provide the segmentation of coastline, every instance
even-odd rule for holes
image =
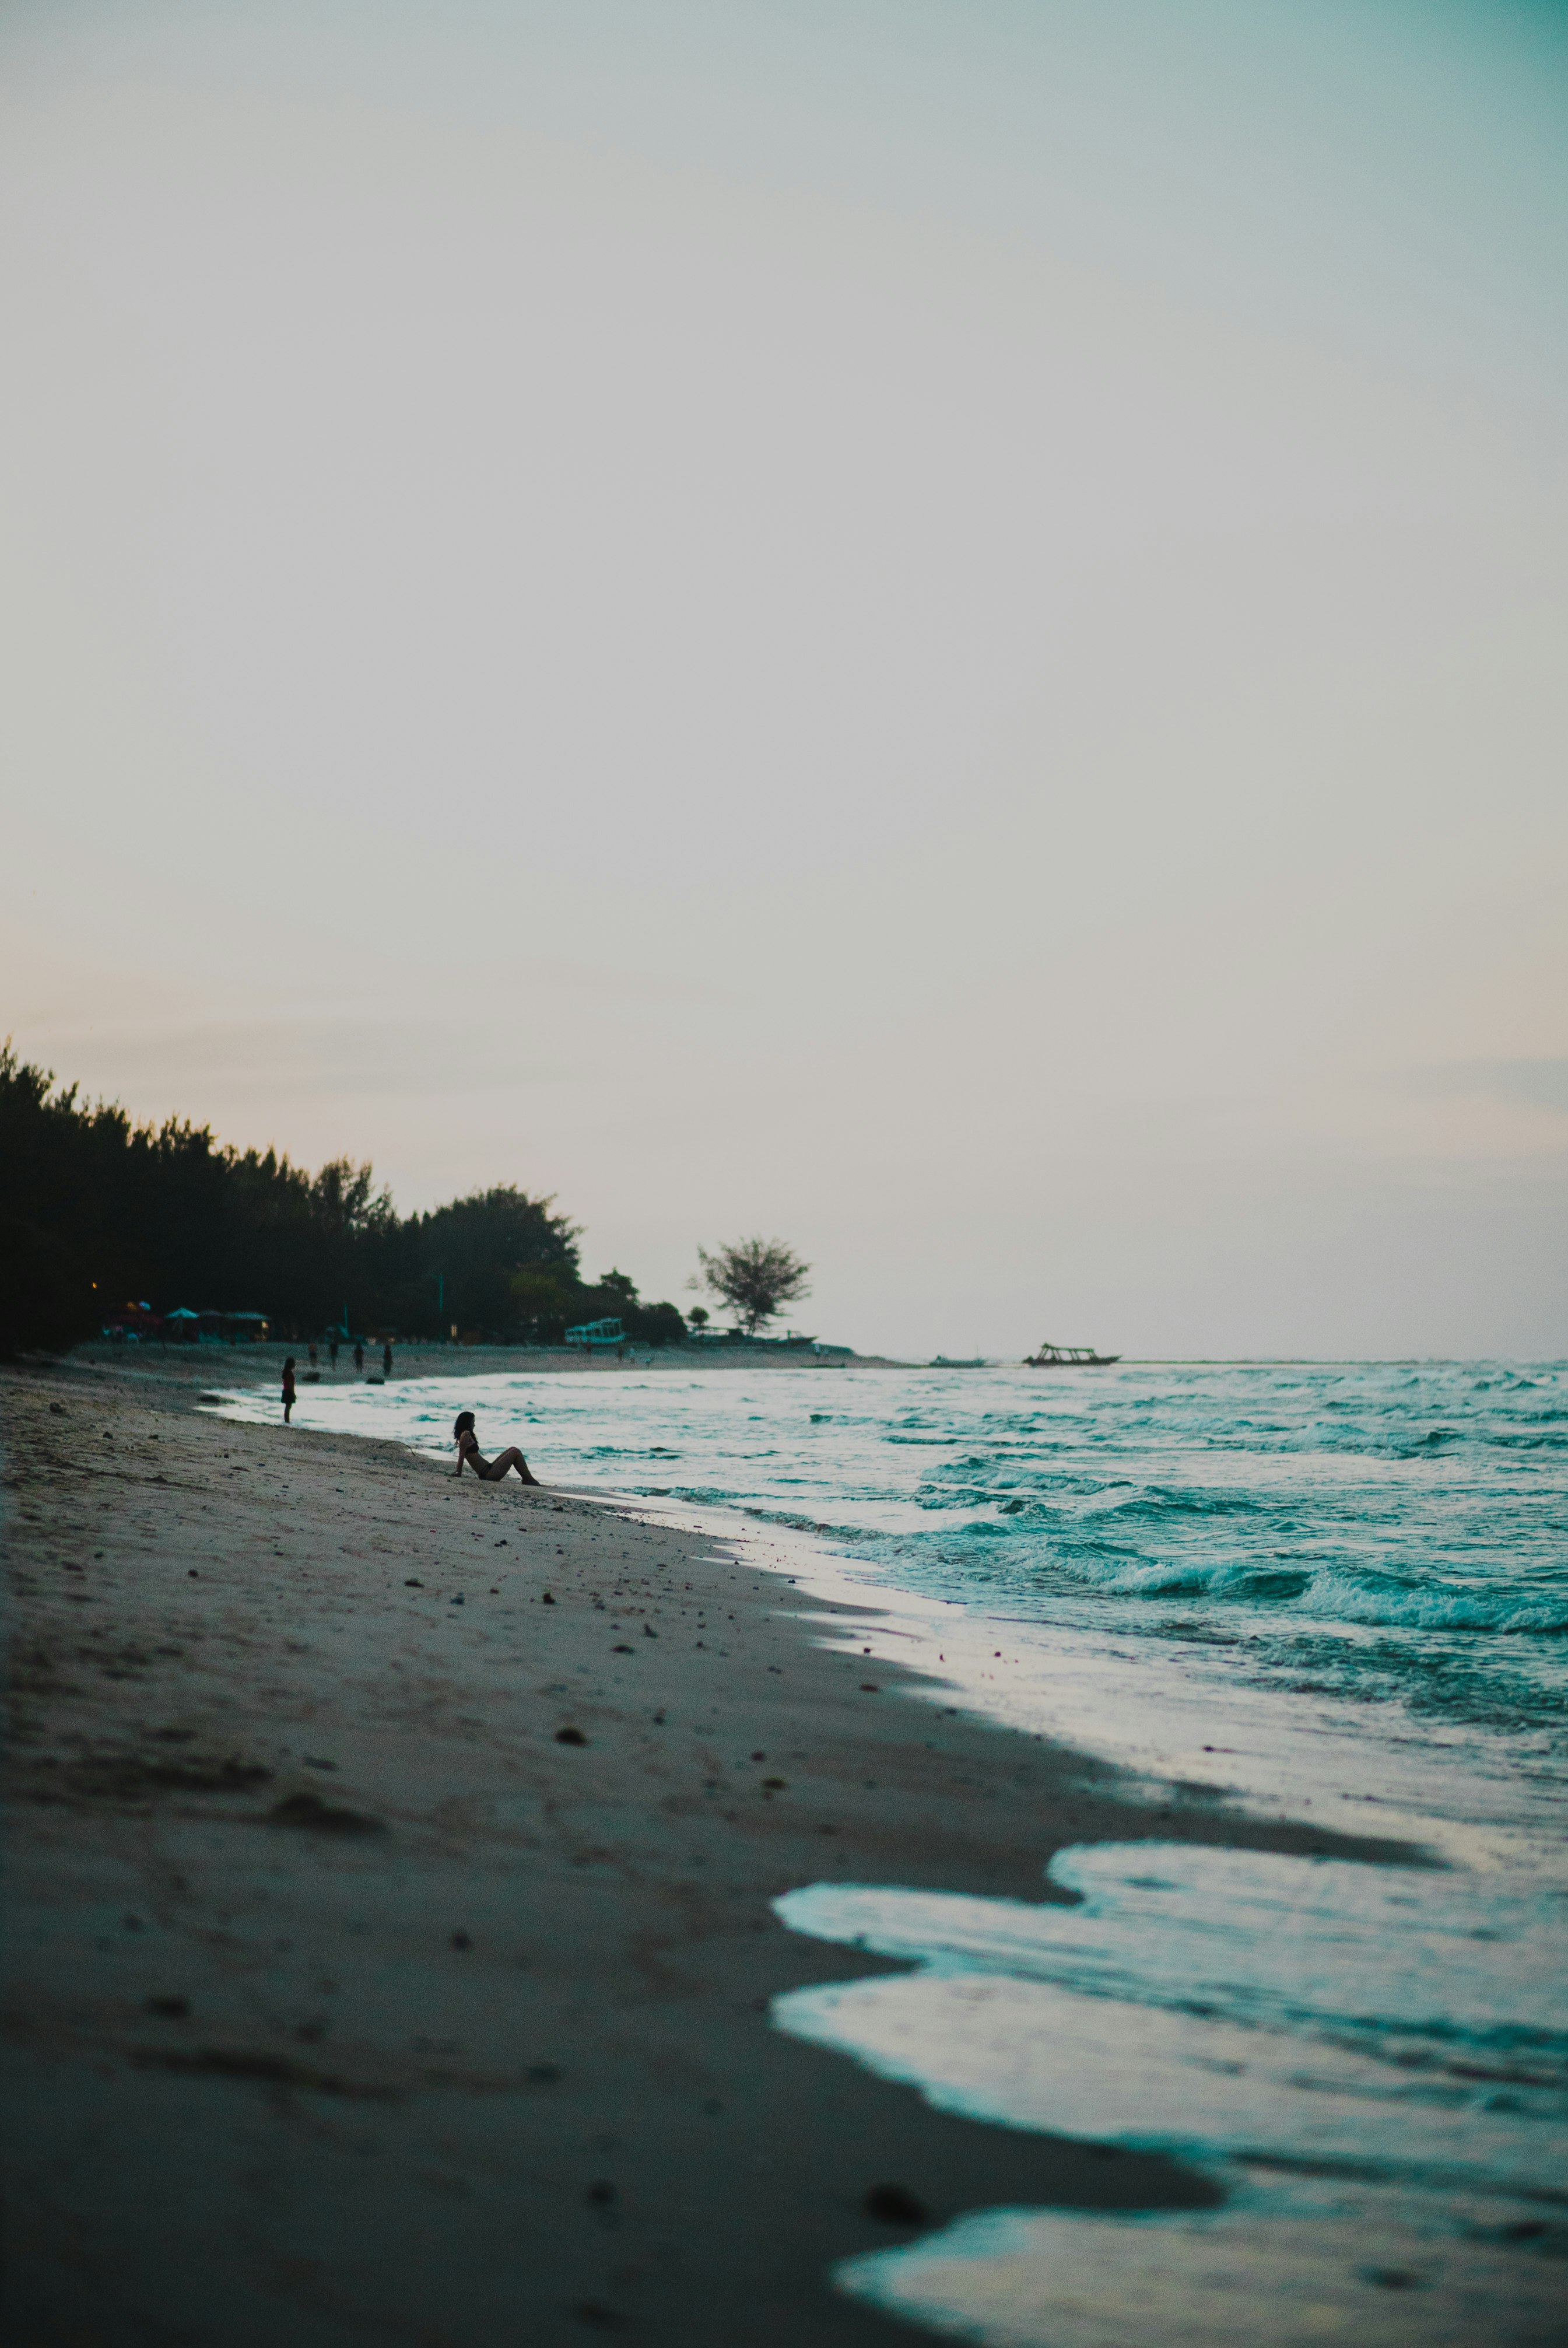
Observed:
[[[866,2214],[866,2191],[896,2183],[938,2224],[989,2207],[1159,2210],[1213,2206],[1214,2184],[1171,2159],[965,2120],[770,2025],[769,2003],[788,1991],[905,1967],[790,1934],[771,1902],[812,1882],[882,1883],[1041,1900],[1049,1857],[1065,1844],[1143,1839],[1149,1814],[1112,1767],[1014,1730],[899,1699],[910,1675],[878,1658],[872,1687],[843,1632],[875,1612],[792,1601],[787,1579],[604,1498],[458,1481],[395,1443],[200,1416],[195,1392],[239,1365],[76,1364],[0,1373],[13,1654],[6,2019],[13,2302],[37,2339],[342,2342],[369,2336],[483,2344],[517,2328],[548,2342],[619,2327],[670,2342],[875,2342],[891,2320],[831,2288],[835,2261],[917,2238],[917,2226]],[[1379,1859],[1416,1853],[1210,1807],[1162,1824],[1169,1838]]]
[[[720,1343],[655,1348],[628,1343],[630,1358],[621,1361],[610,1348],[589,1354],[578,1347],[394,1344],[395,1380],[470,1375],[604,1375],[630,1370],[757,1369],[829,1375],[845,1368],[904,1370],[924,1366],[878,1355],[832,1354],[819,1357],[791,1350]],[[64,1358],[66,1366],[181,1385],[278,1386],[284,1356],[294,1355],[297,1373],[304,1369],[306,1342],[132,1345],[97,1339],[77,1346]],[[345,1349],[334,1372],[323,1358],[319,1383],[342,1387],[367,1382],[353,1369],[351,1353]],[[366,1367],[372,1384],[380,1378],[380,1347],[366,1341]]]

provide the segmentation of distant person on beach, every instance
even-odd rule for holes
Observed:
[[[466,1463],[482,1481],[501,1481],[513,1468],[525,1484],[538,1486],[539,1481],[532,1473],[524,1456],[517,1447],[509,1447],[491,1461],[487,1460],[479,1449],[475,1431],[475,1417],[471,1411],[459,1413],[455,1422],[453,1440],[457,1453],[457,1465],[454,1474],[460,1477]]]
[[[356,1374],[363,1374],[364,1359],[363,1342],[356,1341],[354,1352],[354,1363]]]
[[[338,1341],[335,1335],[331,1339],[329,1345],[329,1361],[331,1368],[334,1373],[337,1365],[339,1347]]]
[[[288,1356],[283,1363],[282,1376],[282,1398],[284,1425],[290,1424],[292,1411],[296,1399],[295,1378],[295,1357]]]
[[[393,1368],[393,1354],[391,1344],[388,1342],[384,1344],[383,1358],[383,1366],[384,1377],[390,1378]]]
[[[308,1347],[308,1355],[310,1366],[313,1371],[318,1369],[318,1350],[315,1341],[311,1341]]]

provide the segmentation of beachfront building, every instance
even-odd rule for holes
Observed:
[[[568,1327],[565,1331],[565,1342],[568,1346],[581,1346],[586,1353],[597,1348],[610,1348],[622,1346],[628,1342],[622,1321],[618,1317],[604,1317],[597,1320]]]

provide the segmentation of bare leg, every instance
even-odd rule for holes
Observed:
[[[538,1486],[538,1481],[528,1468],[526,1458],[517,1447],[509,1447],[493,1462],[493,1474],[497,1480],[505,1477],[514,1468],[523,1483]]]

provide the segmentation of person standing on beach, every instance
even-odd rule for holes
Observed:
[[[363,1342],[356,1341],[354,1351],[354,1362],[356,1374],[363,1374],[364,1359]]]
[[[335,1334],[331,1338],[329,1344],[329,1362],[331,1369],[334,1374],[337,1365],[339,1347],[337,1338]]]
[[[292,1409],[294,1406],[296,1395],[294,1373],[295,1360],[293,1356],[288,1356],[283,1363],[282,1376],[282,1396],[283,1421],[285,1425],[290,1424]]]
[[[390,1341],[384,1344],[383,1359],[384,1378],[390,1378],[393,1368],[393,1354]]]

